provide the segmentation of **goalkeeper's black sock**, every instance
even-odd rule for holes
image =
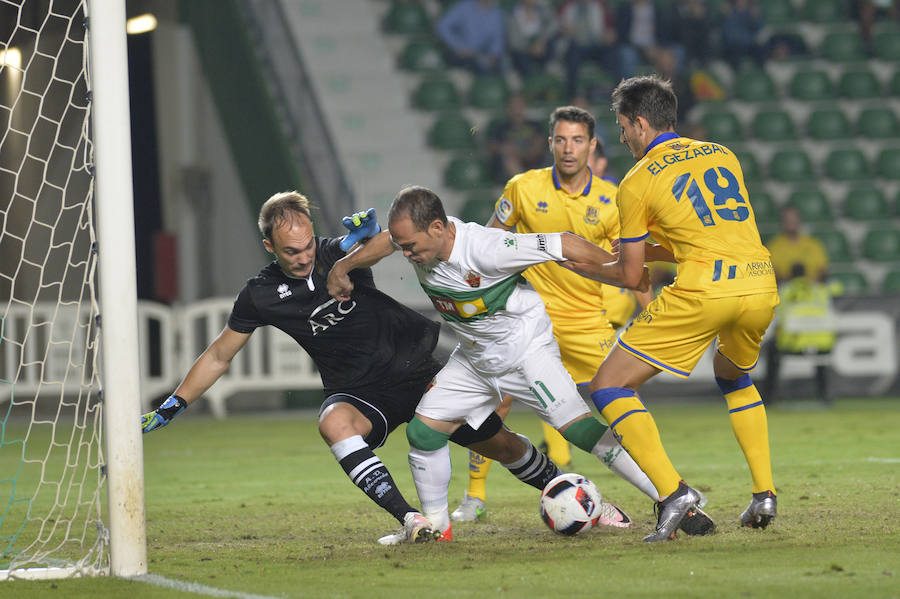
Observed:
[[[515,462],[503,465],[520,480],[542,491],[549,481],[562,473],[555,463],[547,456],[536,449],[528,438],[522,435],[518,435],[526,445],[527,449],[524,456]]]
[[[387,468],[358,434],[333,444],[330,449],[352,482],[357,486],[374,502],[392,515],[402,524],[406,513],[420,511],[410,506],[397,488],[392,477]]]

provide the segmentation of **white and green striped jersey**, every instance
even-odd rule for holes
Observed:
[[[560,233],[517,234],[448,217],[456,228],[454,243],[449,259],[430,267],[414,266],[420,284],[438,311],[456,333],[460,342],[459,349],[478,371],[493,374],[508,370],[531,348],[553,341],[552,326],[539,295],[520,274],[531,265],[563,259]]]

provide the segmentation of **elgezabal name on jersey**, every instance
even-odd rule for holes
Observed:
[[[654,160],[645,167],[654,176],[660,173],[666,168],[671,165],[693,159],[697,157],[708,156],[717,153],[722,153],[725,155],[730,155],[729,151],[723,147],[716,144],[703,144],[701,146],[678,151],[673,153],[666,154],[662,156],[662,161],[658,160]]]

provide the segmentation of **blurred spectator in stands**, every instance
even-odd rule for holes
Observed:
[[[712,50],[712,27],[706,4],[703,0],[687,0],[678,4],[681,16],[681,27],[685,33],[682,37],[685,53],[685,63],[689,66],[703,66],[716,54]],[[679,103],[682,97],[679,95]]]
[[[657,60],[660,50],[667,49],[675,53],[677,69],[682,71],[684,64],[684,47],[681,41],[681,36],[691,33],[684,31],[678,4],[674,2],[655,2],[651,0],[630,0],[619,5],[616,15],[616,26],[622,50],[622,63],[625,76],[632,76],[640,63],[649,63],[658,69]]]
[[[550,163],[546,131],[539,121],[528,118],[525,98],[520,94],[511,94],[507,101],[505,115],[492,121],[488,126],[486,138],[492,177],[496,183],[503,184],[515,174],[528,170],[545,166]]]
[[[781,60],[801,56],[808,54],[808,49],[805,41],[802,35],[798,33],[789,31],[779,31],[774,33],[766,40],[764,54],[768,59]]]
[[[630,75],[632,71],[625,71],[621,62],[621,51],[617,44],[617,37],[612,12],[605,0],[568,0],[559,7],[559,25],[565,58],[567,94],[572,99],[578,92],[578,77],[582,64],[588,60],[598,63],[616,79]]]
[[[781,219],[782,231],[767,243],[777,280],[781,282],[789,280],[792,276],[792,270],[797,263],[803,267],[804,275],[815,281],[823,281],[828,265],[828,257],[822,242],[803,231],[799,210],[793,206],[787,206],[782,210]]]
[[[513,7],[507,20],[507,41],[513,65],[523,77],[542,71],[553,53],[553,46],[557,35],[558,25],[555,14],[543,0],[518,0]]]
[[[765,59],[765,50],[758,40],[758,35],[764,24],[762,18],[760,8],[755,0],[729,0],[723,7],[724,14],[721,25],[722,47],[722,56],[736,71],[745,59],[751,59],[758,65],[762,65]]]
[[[451,65],[468,68],[478,73],[499,73],[504,69],[505,51],[505,15],[496,0],[459,0],[437,21],[436,28],[439,37],[448,49],[448,60]]]
[[[683,72],[678,69],[678,59],[674,50],[664,47],[657,50],[655,58],[656,72],[662,77],[670,82],[677,97],[677,117],[679,123],[686,122],[686,115],[696,102],[689,79]]]
[[[853,10],[860,23],[860,32],[866,44],[871,47],[873,32],[873,27],[877,19],[879,23],[884,23],[887,18],[895,21],[894,27],[900,19],[900,0],[853,0]]]

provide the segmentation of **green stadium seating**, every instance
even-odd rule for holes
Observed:
[[[400,67],[406,70],[421,73],[442,73],[446,67],[442,50],[440,46],[436,41],[429,39],[411,39],[400,53],[399,62]]]
[[[818,188],[801,188],[792,191],[788,198],[787,205],[796,207],[800,214],[802,221],[811,223],[822,222],[831,222],[832,216],[830,207],[824,194]]]
[[[854,187],[850,188],[843,202],[843,213],[850,218],[857,221],[882,221],[890,218],[890,212],[886,198],[882,190],[876,187]]]
[[[812,163],[808,155],[803,149],[798,147],[793,149],[785,150],[780,150],[774,153],[769,163],[769,173],[775,180],[786,182],[791,182],[810,181],[813,176],[813,172]]]
[[[900,96],[900,70],[897,70],[892,77],[890,83],[890,93],[895,96]]]
[[[737,80],[735,86],[735,92],[738,99],[748,102],[764,102],[773,100],[776,96],[776,91],[774,83],[770,76],[765,71],[755,68],[746,68],[740,70],[737,74]]]
[[[878,98],[882,95],[881,85],[872,71],[865,69],[854,69],[843,72],[839,79],[838,86],[841,95],[847,98],[854,99],[865,99]]]
[[[389,33],[402,34],[427,33],[431,30],[430,21],[423,4],[419,2],[411,2],[399,0],[392,1],[392,3],[383,21],[383,29]]]
[[[883,281],[882,286],[882,291],[893,295],[900,294],[900,270],[893,270],[888,272]]]
[[[858,148],[841,148],[832,151],[828,154],[825,165],[824,176],[841,181],[851,181],[871,178],[867,161],[864,154]]]
[[[433,124],[428,134],[428,141],[434,147],[445,150],[462,150],[473,149],[476,145],[471,123],[460,113],[452,112],[440,115]]]
[[[524,79],[522,86],[522,93],[529,105],[534,106],[551,105],[555,107],[565,103],[566,97],[565,87],[562,81],[558,78],[550,74],[544,73],[538,73],[529,76]]]
[[[843,111],[838,108],[825,108],[812,111],[807,121],[806,128],[808,135],[817,140],[829,140],[844,139],[851,137],[852,133],[849,120]]]
[[[854,258],[845,234],[837,229],[830,228],[813,231],[813,236],[820,240],[824,246],[830,262],[835,263],[852,262]]]
[[[846,5],[843,0],[806,0],[803,9],[803,16],[808,20],[814,23],[826,24],[831,23],[838,23],[847,20],[849,16]]]
[[[610,159],[608,168],[609,174],[621,180],[635,164],[635,159],[626,149],[623,152],[616,155]]]
[[[875,34],[873,40],[873,47],[875,55],[879,58],[885,61],[896,63],[900,62],[900,32],[894,31],[885,31]]]
[[[587,63],[582,65],[579,71],[576,88],[578,94],[583,96],[592,102],[608,102],[609,92],[615,87],[616,82],[610,74],[605,69],[593,64]]]
[[[761,166],[755,154],[748,150],[737,148],[732,148],[739,160],[746,185],[751,188],[753,183],[761,180],[763,175]]]
[[[900,261],[900,230],[887,226],[881,225],[868,231],[863,238],[862,247],[862,252],[865,257],[876,262],[896,262]]]
[[[750,201],[758,226],[770,228],[779,222],[780,218],[780,211],[771,194],[765,191],[755,191],[750,194]]]
[[[866,293],[869,289],[869,284],[864,274],[857,270],[849,269],[851,270],[834,270],[829,273],[828,278],[829,281],[839,283],[842,289],[842,294],[851,295],[858,295]]]
[[[705,127],[708,139],[717,143],[728,143],[734,141],[742,141],[743,135],[741,124],[734,113],[726,110],[707,111],[700,119],[702,125]]]
[[[791,0],[760,0],[759,4],[764,22],[771,26],[793,24],[795,20],[794,8],[792,4]]]
[[[751,124],[751,128],[755,136],[760,139],[766,141],[783,141],[792,139],[796,137],[794,125],[789,113],[783,110],[779,110],[770,109],[758,112],[754,117]]]
[[[490,189],[474,191],[468,195],[460,213],[460,218],[467,222],[475,222],[483,225],[487,224],[493,213],[493,207],[500,194]]]
[[[490,185],[490,179],[485,165],[487,161],[482,157],[474,157],[467,155],[454,157],[448,164],[445,170],[444,175],[445,183],[450,187],[459,190],[471,190],[486,187]]]
[[[885,148],[878,154],[877,161],[877,172],[882,177],[893,180],[900,180],[900,147],[894,148]]]
[[[791,96],[796,99],[806,101],[815,101],[832,99],[834,96],[834,89],[829,75],[824,70],[798,70],[791,79],[789,87]]]
[[[826,59],[833,62],[843,62],[862,61],[866,59],[866,55],[862,39],[859,33],[852,31],[832,31],[824,36],[820,46],[820,54]]]
[[[508,94],[508,89],[505,81],[501,76],[487,75],[479,75],[474,78],[469,89],[468,96],[469,104],[477,108],[498,111],[504,107]]]
[[[861,111],[857,119],[857,133],[868,138],[886,138],[897,137],[900,133],[900,125],[893,110],[886,107],[871,107]]]
[[[413,95],[413,104],[418,108],[435,111],[442,110],[454,110],[460,108],[460,101],[459,96],[455,87],[449,79],[439,78],[429,78],[421,80]]]

